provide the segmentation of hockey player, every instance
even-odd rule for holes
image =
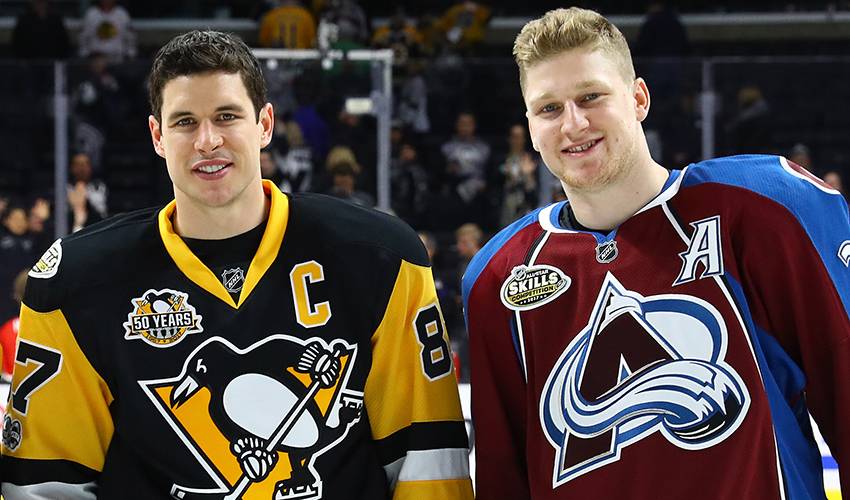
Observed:
[[[628,45],[619,30],[595,12],[573,8],[554,10],[524,26],[514,47],[533,145],[562,184],[569,200],[532,212],[501,231],[477,255],[464,274],[463,293],[470,340],[472,403],[476,441],[477,499],[745,499],[756,500],[824,498],[821,458],[812,436],[809,413],[815,418],[840,467],[843,495],[850,495],[850,318],[850,227],[846,204],[839,193],[797,165],[781,157],[752,155],[711,160],[669,171],[651,159],[641,125],[650,109],[648,83],[635,76]]]
[[[275,123],[258,62],[240,39],[213,31],[197,31],[176,37],[158,52],[149,80],[152,115],[148,122],[155,151],[165,159],[176,199],[163,208],[145,210],[110,219],[54,243],[31,271],[23,303],[12,395],[5,420],[0,475],[4,499],[193,498],[280,500],[355,499],[472,499],[467,443],[447,337],[425,251],[415,233],[397,219],[322,196],[284,194],[260,176],[260,149],[269,144]]]

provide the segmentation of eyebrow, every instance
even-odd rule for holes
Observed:
[[[579,92],[595,87],[604,87],[605,85],[603,81],[597,80],[586,80],[580,82],[573,87],[574,90]],[[541,101],[552,99],[555,96],[550,92],[547,91],[541,94],[540,94],[529,100],[530,103],[535,103]]]
[[[237,104],[225,104],[215,109],[214,113],[231,112],[244,113],[244,108]],[[178,110],[169,114],[166,121],[170,123],[185,117],[195,115],[191,112],[186,110]]]

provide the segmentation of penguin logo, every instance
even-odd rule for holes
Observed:
[[[177,499],[214,498],[255,500],[313,500],[322,498],[322,478],[316,467],[316,459],[344,439],[353,425],[360,420],[363,392],[347,390],[348,379],[356,358],[357,346],[338,339],[330,343],[317,337],[305,340],[277,333],[242,350],[220,336],[210,338],[197,347],[186,359],[180,374],[172,378],[139,382],[145,393],[209,475],[213,484],[189,486],[173,484],[171,494]]]
[[[134,298],[131,302],[133,309],[128,315],[128,321],[123,324],[125,331],[125,339],[129,340],[140,339],[153,346],[162,348],[175,345],[188,334],[203,332],[201,324],[202,316],[197,314],[195,308],[188,303],[188,294],[166,288],[162,290],[149,289],[139,298]]]

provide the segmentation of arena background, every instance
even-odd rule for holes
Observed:
[[[16,314],[10,295],[14,274],[30,265],[54,238],[109,215],[167,202],[172,195],[163,162],[152,150],[148,132],[145,78],[154,51],[173,35],[191,29],[210,28],[236,32],[259,51],[280,126],[269,149],[270,176],[289,189],[329,192],[355,202],[393,211],[418,230],[427,232],[434,244],[434,273],[457,358],[465,411],[469,419],[465,333],[458,299],[460,274],[478,247],[508,220],[559,195],[557,184],[538,160],[532,189],[518,190],[510,141],[528,144],[515,66],[510,56],[511,43],[521,25],[555,5],[545,1],[457,3],[450,0],[401,3],[401,10],[382,1],[308,0],[302,3],[317,21],[310,43],[299,45],[294,38],[264,43],[261,26],[273,3],[251,0],[119,1],[130,19],[128,30],[106,18],[92,17],[93,0],[4,0],[0,2],[0,182],[0,211],[25,210],[28,228],[22,235],[0,227],[0,324]],[[647,80],[654,100],[645,128],[655,159],[673,169],[704,158],[739,153],[782,153],[821,176],[847,177],[850,164],[846,139],[850,134],[850,2],[679,1],[675,10],[661,2],[603,0],[576,4],[601,11],[621,28],[631,43],[638,73]],[[461,112],[472,118],[473,132],[461,140],[488,147],[484,159],[445,145],[455,142]],[[822,446],[828,498],[839,499],[837,465]],[[83,206],[71,207],[68,194],[81,183],[85,196]],[[84,152],[92,175],[70,171]],[[27,12],[43,1],[48,15],[37,19]],[[124,40],[114,52],[107,42],[109,38]]]

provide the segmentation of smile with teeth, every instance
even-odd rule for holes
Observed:
[[[571,148],[567,148],[566,151],[570,153],[580,153],[589,149],[595,145],[599,140],[592,140],[576,147]]]
[[[217,172],[225,167],[227,165],[221,164],[217,165],[210,165],[198,167],[198,170],[205,173],[213,173]]]

